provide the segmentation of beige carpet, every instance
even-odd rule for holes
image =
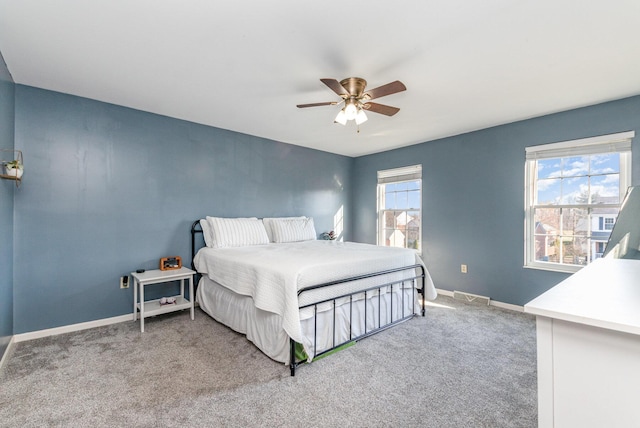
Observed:
[[[290,377],[288,368],[267,358],[242,336],[217,323],[198,309],[195,322],[190,320],[186,311],[145,320],[145,333],[140,333],[138,323],[130,322],[16,344],[0,379],[0,427],[39,427],[48,426],[89,427],[262,426],[287,427],[537,427],[535,321],[531,316],[495,308],[459,302],[440,296],[424,318],[417,318],[365,340],[336,354],[300,368],[294,378]]]

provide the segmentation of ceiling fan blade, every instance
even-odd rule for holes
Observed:
[[[299,108],[303,108],[321,106],[331,105],[335,105],[338,103],[336,102],[320,102],[320,103],[300,104],[296,106]]]
[[[401,109],[394,107],[371,102],[365,102],[362,106],[365,110],[389,116],[395,115]]]
[[[375,88],[364,93],[364,97],[368,99],[373,99],[378,98],[392,94],[406,90],[406,86],[402,82],[398,81],[394,81],[385,85]]]
[[[337,80],[328,78],[323,78],[325,79],[320,79],[323,83],[331,89],[337,94],[341,96],[346,96],[346,97],[350,96],[350,94]]]

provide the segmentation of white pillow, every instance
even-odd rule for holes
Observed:
[[[314,225],[313,218],[306,218],[302,219],[283,219],[271,222],[273,237],[273,242],[277,243],[296,242],[316,239],[316,233]]]
[[[301,216],[299,217],[291,217],[269,218],[264,218],[263,221],[266,230],[270,240],[270,242],[275,242],[274,237],[273,227],[272,226],[274,222],[277,222],[283,220],[303,220],[307,218],[305,216]]]
[[[212,247],[214,242],[213,232],[212,231],[208,221],[207,222],[206,218],[200,220],[200,224],[203,234],[204,241],[206,246],[208,247]]]
[[[215,242],[215,236],[213,235],[213,231],[211,223],[208,219],[216,219],[219,217],[214,217],[206,216],[205,218],[200,220],[201,227],[203,231],[204,234],[209,233],[209,238],[208,238],[212,244]],[[227,218],[229,219],[236,220],[234,219],[243,220],[258,220],[257,217],[250,217],[246,218]]]
[[[212,234],[211,248],[235,247],[268,244],[269,240],[263,222],[255,218],[227,218],[211,217],[207,216],[206,219],[209,224]]]

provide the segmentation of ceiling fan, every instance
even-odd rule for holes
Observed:
[[[303,108],[330,105],[336,105],[344,102],[344,106],[340,111],[336,117],[334,122],[344,125],[350,120],[355,120],[356,124],[359,125],[367,120],[365,110],[389,116],[395,115],[400,109],[395,107],[372,102],[370,100],[389,95],[406,90],[405,85],[398,80],[373,89],[365,91],[367,83],[365,79],[355,77],[351,77],[339,81],[329,78],[320,79],[322,82],[342,98],[342,101],[325,102],[297,105],[298,108]]]

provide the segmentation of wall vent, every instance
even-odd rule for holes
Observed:
[[[454,291],[453,298],[459,300],[470,303],[479,303],[483,304],[490,305],[490,299],[489,297],[472,294],[458,291]]]

